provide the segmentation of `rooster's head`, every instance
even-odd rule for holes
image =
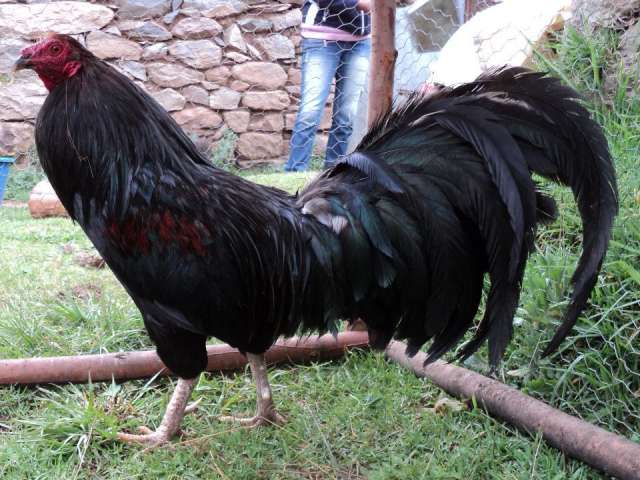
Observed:
[[[68,35],[52,34],[48,38],[22,50],[21,56],[14,66],[14,70],[33,69],[42,80],[49,91],[78,73],[82,68],[85,61],[93,56],[76,40]]]

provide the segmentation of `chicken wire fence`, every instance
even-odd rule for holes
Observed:
[[[224,134],[222,153],[229,151],[229,142],[235,142],[233,161],[248,167],[264,163],[284,163],[287,170],[319,169],[332,164],[342,155],[353,149],[367,129],[368,77],[377,73],[370,70],[370,39],[351,41],[368,34],[369,2],[365,8],[348,1],[303,1],[302,5],[260,4],[249,7],[250,15],[237,21],[237,29],[232,24],[223,24],[222,43],[215,39],[224,51],[222,64],[230,64],[231,75],[227,79],[225,66],[215,69],[216,74],[205,73],[217,89],[210,96],[210,107],[222,114],[223,124],[214,136],[206,135],[216,141]],[[463,25],[480,12],[501,2],[496,0],[397,0],[395,44],[398,54],[395,68],[394,98],[402,98],[415,89],[428,88],[432,80],[431,66],[442,57],[440,53],[449,39]],[[490,63],[489,58],[500,50],[513,50],[513,40],[523,38],[519,24],[485,33],[483,67]],[[522,42],[516,44],[515,50],[500,57],[508,60],[517,59]],[[265,62],[249,75],[241,74],[256,62]],[[278,64],[286,72],[286,82]],[[494,33],[501,38],[492,38]]]
[[[293,121],[287,122],[288,154],[286,168],[293,170],[329,166],[340,156],[354,148],[367,130],[367,111],[370,100],[368,89],[369,76],[378,74],[370,68],[370,39],[353,42],[318,40],[318,37],[331,38],[332,33],[323,33],[323,24],[334,25],[331,16],[352,18],[332,9],[332,5],[339,2],[325,2],[320,1],[305,4],[299,29],[302,39],[297,51],[298,57],[297,65],[301,72],[300,96],[292,109],[297,109],[297,115],[289,115]],[[493,0],[396,0],[395,38],[396,58],[394,96],[397,100],[416,90],[430,88],[430,68],[451,35],[467,20],[477,13],[499,2]],[[338,29],[352,31],[362,19],[356,16],[350,24],[338,25]],[[362,16],[370,16],[367,9],[357,12]],[[318,11],[326,13],[324,18],[318,18]],[[355,10],[362,8],[357,3]]]
[[[27,2],[3,3],[3,7],[27,8],[36,32],[17,31],[1,40],[4,52],[0,62],[0,96],[0,124],[0,148],[19,155],[29,151],[36,113],[48,93],[32,72],[21,72],[17,81],[10,76],[10,61],[43,30],[73,31],[73,21],[61,24],[70,15],[78,22],[83,8],[95,8],[92,19],[104,14],[105,22],[82,27],[76,37],[99,57],[103,58],[151,94],[176,120],[217,165],[250,167],[266,163],[279,165],[289,160],[288,169],[321,168],[326,162],[331,163],[354,147],[366,130],[369,75],[370,40],[350,41],[367,34],[370,1],[332,0],[299,0],[289,3],[230,0],[168,0],[150,3],[140,2],[76,2],[72,12],[63,11],[68,2]],[[397,99],[436,80],[447,84],[447,79],[433,79],[433,66],[457,62],[456,55],[442,53],[451,36],[479,13],[499,2],[495,0],[397,0],[395,42],[397,53],[394,94]],[[512,49],[513,37],[521,36],[521,25],[513,25],[510,36],[496,29],[484,33],[484,54]]]
[[[88,30],[74,33],[90,50],[113,65],[151,95],[175,118],[215,163],[224,167],[238,160],[243,167],[288,160],[291,146],[310,154],[310,168],[322,167],[329,138],[333,130],[332,155],[352,148],[367,128],[368,76],[376,74],[348,42],[339,43],[339,50],[330,54],[326,64],[319,64],[303,78],[304,55],[302,31],[306,20],[301,3],[247,2],[240,0],[166,0],[160,9],[133,8],[124,0],[118,9],[110,1],[78,2],[71,8],[78,10],[101,7],[105,22],[80,27]],[[395,44],[398,54],[395,67],[394,98],[403,98],[411,91],[427,88],[434,82],[449,83],[471,79],[480,70],[496,63],[523,63],[532,54],[530,41],[554,19],[529,10],[552,2],[518,2],[518,11],[508,10],[513,3],[490,0],[417,0],[396,5]],[[0,39],[0,155],[10,154],[37,162],[33,149],[33,123],[47,92],[32,71],[22,71],[15,77],[9,72],[20,51],[41,33],[8,30],[5,15],[4,32],[10,31]],[[61,10],[57,3],[4,2],[0,5],[27,9],[33,24],[42,30],[55,30],[65,14],[78,20],[78,13]],[[618,336],[609,341],[623,373],[615,375],[601,369],[596,361],[586,369],[593,385],[607,385],[633,371],[635,366],[617,354]],[[584,406],[584,411],[605,412],[619,402],[616,389],[599,393],[597,404]],[[568,409],[580,402],[593,402],[593,396],[569,397],[571,392],[558,391],[555,402]],[[614,428],[632,431],[638,420],[637,411],[626,411]],[[307,106],[300,95],[306,83],[315,84],[321,94]],[[300,108],[314,113],[299,120],[300,128],[307,131],[297,139],[292,138]],[[347,106],[348,115],[336,119],[331,116],[335,105]],[[601,346],[585,332],[588,351],[597,351]],[[313,47],[326,53],[325,42],[316,38]],[[496,14],[500,22],[493,21],[489,11],[504,8]],[[340,90],[341,82],[351,82],[350,89]],[[35,183],[35,177],[21,176],[22,181]],[[629,323],[636,312],[629,308]],[[618,381],[619,389],[632,388]],[[359,60],[345,66],[345,59]],[[463,40],[456,45],[455,34]],[[345,127],[344,117],[352,123]],[[486,22],[478,22],[484,14]]]

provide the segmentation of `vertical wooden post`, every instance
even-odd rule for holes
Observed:
[[[370,127],[380,116],[391,108],[393,97],[394,68],[397,54],[395,47],[395,0],[372,0],[371,19],[372,25],[371,40],[371,51],[369,71],[368,115],[367,123]],[[362,320],[357,319],[346,328],[351,331],[367,331],[367,326]]]
[[[372,0],[371,20],[372,24],[372,34],[369,83],[368,120],[369,126],[391,107],[393,95],[394,67],[397,53],[395,47],[395,0]]]
[[[464,21],[467,22],[472,17],[473,7],[473,1],[471,0],[466,0],[465,2]]]

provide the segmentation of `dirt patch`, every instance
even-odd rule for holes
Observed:
[[[72,254],[74,263],[85,268],[103,269],[106,265],[104,259],[100,256],[96,250],[80,250],[77,245],[71,242],[64,244],[61,248],[63,253],[68,255]]]
[[[99,300],[102,296],[102,292],[101,288],[97,285],[90,283],[85,284],[80,284],[73,287],[68,292],[62,291],[58,293],[58,298],[63,299],[70,298],[83,300],[85,301],[90,299]]]
[[[97,253],[87,252],[79,252],[74,255],[73,259],[75,263],[83,267],[88,268],[92,268],[101,269],[105,267],[105,261]]]

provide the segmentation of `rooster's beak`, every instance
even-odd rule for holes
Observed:
[[[16,62],[13,67],[13,71],[15,72],[20,70],[32,68],[33,66],[30,56],[26,56],[22,55]]]

